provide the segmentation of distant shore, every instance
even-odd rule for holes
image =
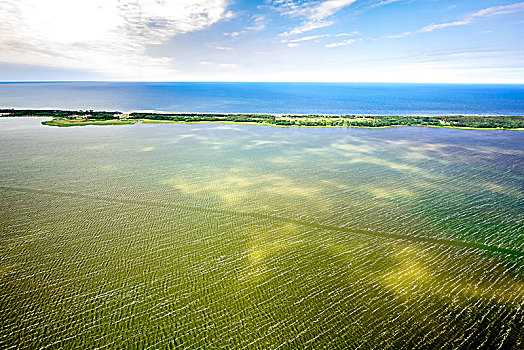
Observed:
[[[151,123],[221,123],[251,125],[263,125],[279,127],[321,127],[325,128],[340,127],[381,128],[407,126],[415,126],[478,130],[524,130],[524,116],[469,116],[465,115],[455,116],[377,116],[344,114],[346,115],[302,115],[292,114],[286,115],[278,114],[233,114],[211,113],[145,113],[141,112],[123,113],[116,111],[109,111],[31,110],[0,109],[0,117],[50,117],[54,119],[42,122],[43,125],[62,127],[93,125],[130,125],[138,122]]]

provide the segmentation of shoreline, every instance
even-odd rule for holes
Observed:
[[[502,116],[496,115],[484,116],[470,115],[448,116],[408,116],[402,115],[392,116],[384,115],[378,116],[349,114],[339,115],[311,114],[274,114],[194,113],[159,113],[143,112],[123,113],[116,111],[104,111],[36,110],[0,109],[0,117],[45,117],[53,119],[41,122],[44,125],[62,127],[93,125],[130,125],[140,122],[152,124],[179,123],[193,124],[208,123],[220,123],[244,125],[263,125],[277,127],[297,127],[330,128],[350,127],[355,128],[383,128],[409,126],[429,127],[468,130],[509,130],[520,131],[524,130],[524,116]]]
[[[512,118],[524,118],[524,110],[522,114],[463,114],[465,113],[453,114],[449,113],[445,114],[384,114],[362,113],[348,113],[344,114],[322,113],[315,114],[309,113],[300,113],[260,112],[202,112],[176,111],[172,112],[157,110],[131,110],[122,112],[118,111],[117,113],[132,115],[135,114],[145,114],[169,116],[178,115],[222,115],[226,116],[245,115],[249,115],[253,116],[258,115],[281,117],[290,115],[304,117],[315,115],[327,118],[332,118],[350,115],[360,117],[386,117],[435,118],[458,117],[467,117],[484,118],[489,117]],[[16,112],[31,111],[45,112],[68,111],[74,112],[82,111],[86,112],[95,110],[71,110],[55,108],[41,108],[35,109],[5,107],[0,106],[0,117],[4,117],[3,112],[8,111]],[[107,113],[107,111],[97,110],[94,112],[100,112]],[[30,117],[28,114],[24,117]]]
[[[420,127],[439,128],[446,129],[469,130],[492,131],[504,130],[511,131],[524,131],[524,128],[480,128],[468,127],[446,126],[418,125],[402,125],[380,126],[330,126],[317,126],[295,125],[277,125],[266,123],[244,122],[215,121],[201,121],[195,122],[173,121],[162,121],[140,120],[141,123],[148,124],[221,124],[244,125],[253,125],[286,128],[347,128],[370,129],[385,129],[401,127]],[[139,122],[131,124],[132,125],[136,124]]]
[[[88,126],[118,126],[129,125],[129,126],[142,123],[145,124],[184,124],[188,125],[205,124],[215,124],[238,125],[261,126],[285,128],[312,128],[335,129],[347,128],[364,129],[383,129],[407,127],[437,128],[442,129],[470,130],[477,131],[524,131],[524,128],[480,128],[470,127],[448,126],[420,125],[401,125],[379,126],[330,126],[318,126],[296,125],[278,125],[266,123],[246,122],[222,121],[187,121],[158,121],[143,119],[125,121],[111,120],[106,122],[100,121],[96,121],[84,123],[77,123],[66,125],[51,124],[55,119],[52,119],[41,122],[42,125],[61,128]],[[21,118],[45,118],[38,116],[26,116]],[[16,117],[12,117],[0,116],[0,118],[18,118]]]

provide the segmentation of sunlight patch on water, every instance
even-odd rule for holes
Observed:
[[[0,213],[0,348],[279,348],[381,348],[408,349],[441,348],[518,348],[524,341],[522,329],[524,290],[522,187],[524,163],[521,135],[517,133],[398,128],[379,130],[357,129],[287,129],[253,126],[161,124],[136,125],[131,128],[16,128],[27,121],[13,120],[12,128],[0,129]]]

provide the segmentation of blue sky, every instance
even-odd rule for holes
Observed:
[[[264,1],[216,0],[3,0],[0,4],[0,80],[116,80],[149,81],[281,81],[382,82],[524,83],[524,2],[514,1],[378,0],[270,0]]]

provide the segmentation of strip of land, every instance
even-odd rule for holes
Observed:
[[[524,130],[524,116],[467,116],[463,115],[455,116],[380,116],[358,115],[301,115],[243,114],[186,113],[145,113],[135,112],[126,114],[117,111],[109,112],[105,111],[35,110],[0,109],[0,116],[9,117],[52,117],[52,120],[41,122],[45,125],[63,127],[90,125],[118,125],[133,124],[138,122],[151,123],[193,123],[212,122],[265,125],[287,127],[355,127],[378,128],[405,126],[417,126],[474,129],[488,130],[493,129]]]

